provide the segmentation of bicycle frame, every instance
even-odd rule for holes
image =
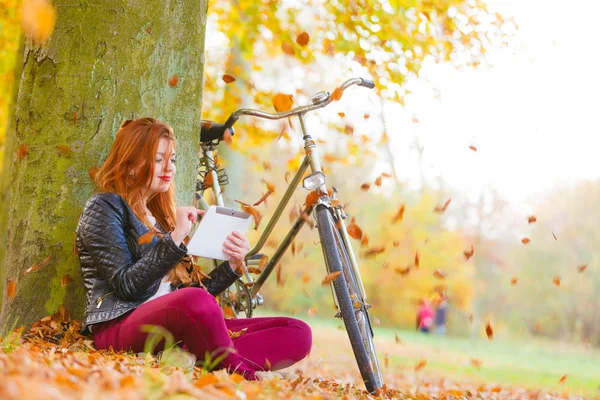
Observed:
[[[305,113],[327,106],[332,100],[327,92],[320,92],[313,99],[313,105],[302,106],[295,109],[277,114],[266,113],[261,111],[244,109],[238,111],[232,115],[226,124],[230,126],[242,115],[249,115],[269,119],[280,119],[296,115],[299,119],[304,142],[304,149],[306,154],[302,162],[256,244],[247,255],[247,259],[260,251],[266,242],[283,213],[306,171],[310,167],[311,173],[322,172],[316,144],[307,131]],[[326,183],[316,189],[319,194],[317,202],[307,206],[288,232],[269,260],[264,269],[254,281],[246,269],[243,274],[252,286],[250,290],[252,299],[256,296],[264,283],[278,264],[290,245],[306,222],[305,215],[310,216],[316,204],[322,204],[334,210],[343,242],[348,250],[351,265],[357,280],[358,286],[363,299],[367,299],[357,262],[344,221],[346,215],[342,205],[333,207],[330,202],[336,197],[329,198]],[[211,143],[203,143],[202,148],[207,168],[212,176],[212,187],[218,206],[224,206],[221,188],[214,160],[214,154],[217,144]],[[354,84],[368,87],[361,78],[356,78],[347,81],[341,86],[342,90]],[[200,207],[206,210],[210,206],[202,197],[205,187],[197,197]],[[337,307],[337,297],[333,296]],[[332,291],[334,291],[333,284],[330,283]]]

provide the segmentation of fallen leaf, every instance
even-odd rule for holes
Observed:
[[[135,379],[133,376],[129,375],[126,375],[120,379],[119,382],[120,387],[123,388],[130,387],[135,385]]]
[[[402,221],[405,209],[405,204],[402,204],[399,209],[397,213],[393,218],[392,223],[394,223]]]
[[[368,246],[369,242],[369,239],[367,235],[363,235],[361,239],[360,245],[361,247],[365,247]]]
[[[307,45],[309,42],[310,37],[308,33],[306,32],[302,32],[296,39],[296,43],[301,46],[303,47]]]
[[[17,289],[17,284],[16,280],[9,280],[7,283],[7,295],[9,300],[11,300],[15,297]]]
[[[236,80],[233,76],[226,74],[225,73],[222,77],[222,80],[227,84],[234,82]]]
[[[529,224],[533,223],[537,221],[537,218],[536,217],[532,215],[533,216],[529,216],[528,218],[528,222]]]
[[[561,282],[561,278],[558,276],[554,276],[553,281],[553,282],[556,286],[560,286]]]
[[[582,264],[584,265],[577,266],[577,271],[581,273],[581,272],[585,271],[585,270],[588,266],[588,264]]]
[[[285,182],[288,183],[289,183],[290,180],[292,176],[292,172],[291,171],[287,171],[285,175]]]
[[[471,243],[471,246],[470,251],[463,251],[464,256],[467,262],[474,254],[474,247]]]
[[[289,94],[277,93],[273,98],[273,105],[276,111],[278,112],[282,112],[287,111],[292,109],[293,103],[293,96]]]
[[[303,284],[304,282],[305,284],[310,282],[311,278],[310,274],[306,273],[304,273],[302,277]]]
[[[28,148],[25,144],[21,144],[18,149],[17,154],[17,158],[20,160],[27,156],[28,152],[29,154],[29,150]]]
[[[171,87],[176,87],[179,81],[179,79],[178,75],[173,75],[169,78],[168,83]]]
[[[523,244],[527,244],[530,243],[530,239],[526,237],[525,237],[521,239],[521,241]]]
[[[414,367],[415,372],[416,372],[422,369],[426,366],[427,362],[426,360],[420,360]]]
[[[337,272],[330,273],[324,277],[324,278],[321,283],[323,285],[325,285],[332,281],[336,280],[341,274],[341,271],[337,271]]]
[[[53,32],[56,20],[56,11],[50,1],[46,0],[25,0],[21,9],[21,22],[25,35],[36,43],[42,43],[47,41]]]
[[[156,237],[156,232],[152,231],[149,231],[140,236],[138,240],[138,245],[141,245],[151,243],[155,235]]]
[[[471,145],[470,144],[469,149],[471,149],[473,151],[477,151],[477,148],[475,146]]]
[[[268,189],[267,192],[264,193],[258,201],[253,204],[253,206],[257,206],[259,205],[267,199],[274,191],[273,189]]]
[[[357,225],[355,221],[355,217],[352,217],[351,222],[347,227],[347,231],[349,235],[350,236],[354,239],[359,240],[363,237],[363,233],[361,228]]]
[[[392,243],[394,248],[397,248],[400,244],[400,242],[398,241],[393,241],[393,243]]]
[[[447,208],[451,201],[451,198],[449,198],[444,204],[442,207],[437,206],[434,208],[434,212],[436,212],[440,213],[445,212]]]
[[[489,321],[487,323],[486,321],[485,331],[487,336],[489,340],[493,339],[493,329]]]

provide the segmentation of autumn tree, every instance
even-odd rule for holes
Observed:
[[[150,115],[171,124],[178,138],[178,157],[180,161],[177,196],[179,204],[190,204],[193,198],[201,116],[204,39],[208,1],[172,3],[168,5],[126,0],[76,4],[63,0],[56,0],[51,4],[44,1],[32,2],[38,6],[48,7],[48,13],[33,9],[34,24],[48,24],[48,20],[55,12],[56,24],[52,37],[47,38],[30,35],[24,44],[19,87],[14,116],[14,146],[6,151],[12,162],[6,255],[0,264],[6,271],[2,323],[11,323],[18,315],[20,324],[29,323],[57,310],[61,304],[76,317],[81,317],[85,301],[79,266],[74,251],[75,228],[83,205],[93,190],[91,177],[106,155],[118,127],[124,120]],[[10,175],[5,171],[3,179]]]

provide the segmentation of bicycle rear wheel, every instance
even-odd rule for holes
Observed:
[[[327,268],[330,273],[341,271],[341,275],[333,281],[334,295],[336,296],[340,314],[343,320],[362,377],[368,393],[376,393],[383,385],[381,374],[373,341],[373,333],[368,313],[367,306],[358,289],[358,284],[349,260],[348,251],[338,231],[331,210],[325,206],[319,204],[316,211],[318,230]]]

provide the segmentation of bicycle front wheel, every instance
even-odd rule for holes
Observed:
[[[334,294],[336,296],[340,314],[343,320],[362,377],[368,393],[376,393],[383,385],[381,374],[373,342],[373,334],[368,313],[367,306],[361,296],[353,270],[349,260],[348,251],[338,231],[331,210],[325,206],[319,205],[316,212],[318,230],[327,268],[329,273],[342,272],[333,282]]]

